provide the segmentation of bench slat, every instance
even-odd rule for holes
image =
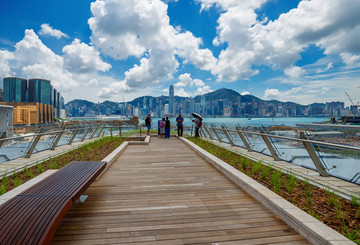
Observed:
[[[21,193],[0,206],[0,238],[1,244],[49,244],[59,224],[66,213],[81,195],[105,168],[107,162],[73,162],[52,175]]]

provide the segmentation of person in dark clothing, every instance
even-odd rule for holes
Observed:
[[[169,121],[168,117],[166,117],[165,124],[165,138],[170,138],[170,119]]]
[[[179,138],[181,136],[182,138],[183,132],[183,123],[184,119],[182,117],[180,113],[179,115],[176,119],[177,126],[178,130],[178,134]]]
[[[149,113],[146,117],[145,122],[146,126],[148,130],[147,131],[147,135],[149,135],[149,132],[151,128],[151,118]]]

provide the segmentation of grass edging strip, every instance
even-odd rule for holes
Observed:
[[[191,148],[231,180],[282,220],[313,244],[355,244],[344,236],[339,233],[287,201],[275,193],[251,178],[208,152],[195,144],[184,138],[180,137],[179,139]]]

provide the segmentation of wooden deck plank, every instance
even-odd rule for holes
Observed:
[[[85,192],[89,196],[85,203],[74,206],[65,217],[59,227],[53,239],[53,244],[194,244],[208,244],[221,242],[221,244],[237,244],[241,243],[252,244],[309,244],[306,240],[224,176],[198,155],[185,145],[175,138],[165,139],[153,138],[147,146],[133,145],[129,146],[103,176]]]

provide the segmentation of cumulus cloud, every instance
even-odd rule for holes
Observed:
[[[181,89],[176,89],[174,92],[175,95],[183,97],[189,97],[189,94],[183,89],[185,88],[179,88]]]
[[[196,95],[201,95],[214,91],[212,90],[211,90],[209,86],[205,86],[197,88]]]
[[[240,95],[245,96],[246,95],[250,95],[250,92],[248,91],[243,91],[245,92],[241,92]]]
[[[280,98],[280,91],[277,89],[271,89],[267,88],[264,92],[264,94],[263,99],[268,100],[276,100]]]
[[[64,33],[59,30],[53,28],[47,23],[45,23],[41,25],[41,28],[39,32],[37,32],[41,35],[45,36],[49,36],[56,37],[58,39],[62,38],[62,37],[66,38],[70,37],[68,35]]]
[[[205,86],[204,82],[202,80],[198,79],[192,79],[190,74],[188,73],[183,73],[185,74],[181,74],[178,78],[179,78],[179,82],[174,85],[176,87],[192,87],[194,86],[198,87]]]
[[[301,59],[301,54],[310,44],[321,48],[326,55],[340,55],[346,65],[352,66],[359,64],[360,46],[358,39],[360,32],[360,3],[356,0],[323,0],[301,1],[297,7],[286,13],[281,14],[278,19],[271,21],[266,19],[261,20],[256,11],[269,0],[244,1],[228,0],[197,0],[204,11],[212,6],[216,6],[224,11],[219,17],[217,29],[218,35],[213,41],[214,45],[227,44],[226,48],[220,52],[216,68],[211,71],[221,81],[235,81],[241,79],[245,79],[258,74],[256,66],[265,65],[275,69],[280,69],[284,70],[294,65],[297,60]]]
[[[0,50],[0,77],[11,76],[15,76],[27,78],[37,77],[47,79],[51,81],[53,86],[60,92],[66,92],[70,94],[81,84],[87,86],[86,90],[92,93],[81,93],[82,98],[91,99],[96,90],[100,80],[104,80],[104,77],[100,77],[93,71],[105,70],[109,68],[109,65],[101,61],[99,54],[94,48],[83,43],[76,39],[72,44],[64,47],[64,56],[56,54],[42,42],[37,34],[32,29],[25,30],[24,38],[15,44],[13,52],[4,50]],[[79,98],[79,92],[72,94],[72,99]],[[85,71],[89,71],[87,74]],[[74,50],[76,49],[78,53]]]
[[[87,21],[92,31],[91,40],[94,44],[102,53],[115,59],[121,60],[132,56],[140,58],[140,64],[137,64],[126,72],[124,80],[117,85],[112,84],[107,88],[102,90],[100,94],[114,94],[125,89],[128,91],[151,86],[158,84],[162,81],[167,80],[173,76],[179,66],[179,62],[178,58],[180,57],[184,63],[190,63],[203,70],[212,70],[216,65],[217,60],[209,49],[201,49],[202,40],[193,36],[190,32],[182,32],[180,27],[173,27],[170,22],[167,12],[167,4],[159,0],[144,0],[134,1],[121,0],[117,1],[107,0],[97,0],[91,4],[91,9],[93,16]]]
[[[356,66],[360,65],[360,55],[353,54],[346,52],[345,53],[341,53],[341,55],[340,55],[344,63],[350,66]]]
[[[9,64],[9,60],[13,59],[14,57],[13,53],[10,52],[5,50],[0,50],[0,77],[4,77],[12,75],[11,74],[11,68]]]
[[[70,72],[89,73],[99,71],[104,71],[102,72],[108,71],[111,67],[111,65],[101,60],[100,56],[100,52],[93,47],[79,41],[79,39],[75,39],[70,45],[65,46],[62,50],[64,54],[63,59],[64,57],[64,64],[67,70],[72,71]]]
[[[296,80],[300,79],[304,76],[306,72],[300,67],[296,66],[293,66],[286,68],[284,71],[285,74],[292,79]]]

